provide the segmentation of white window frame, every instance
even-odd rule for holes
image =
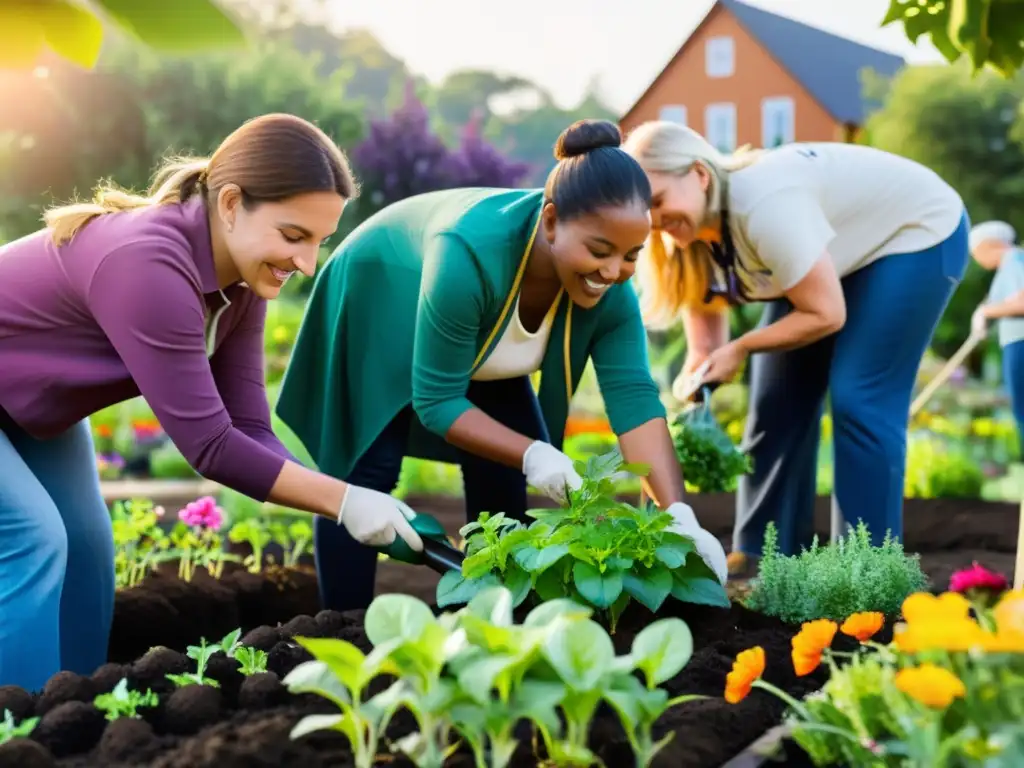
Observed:
[[[720,36],[707,39],[705,43],[705,73],[708,78],[726,78],[732,76],[735,72],[735,43],[733,38],[729,36]]]
[[[776,130],[776,122],[780,115],[783,120],[783,127],[781,132],[782,144],[795,142],[795,101],[791,97],[785,96],[763,98],[761,104],[762,146],[766,148],[776,146],[776,140],[779,136]]]
[[[704,137],[721,152],[730,153],[736,149],[737,143],[737,113],[736,104],[729,102],[720,102],[707,105],[704,116],[705,126]],[[725,127],[719,136],[718,126],[724,121]]]
[[[688,125],[688,113],[686,105],[676,104],[666,104],[661,107],[659,111],[659,120],[680,124],[684,126]]]

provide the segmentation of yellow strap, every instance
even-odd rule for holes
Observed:
[[[541,217],[538,212],[537,221],[532,232],[518,267],[513,284],[501,313],[495,325],[473,363],[474,372],[481,363],[499,331],[516,299],[519,289],[539,227]]]
[[[568,299],[564,339],[564,357],[565,379],[567,399],[567,405],[571,403],[572,395],[571,372],[570,346],[571,326],[571,316],[573,304],[571,299]]]

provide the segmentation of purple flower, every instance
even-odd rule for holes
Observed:
[[[212,496],[206,496],[189,503],[178,514],[179,519],[190,527],[197,527],[218,531],[224,522],[223,510],[217,506],[216,501]]]

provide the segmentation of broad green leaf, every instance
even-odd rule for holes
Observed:
[[[693,578],[674,579],[671,596],[683,602],[729,608],[731,604],[725,588],[716,578],[693,577]]]
[[[645,673],[649,687],[654,687],[672,678],[683,669],[691,657],[693,650],[693,636],[688,626],[683,620],[676,618],[660,619],[646,627],[634,638],[631,651],[635,665]]]
[[[226,48],[245,44],[245,38],[239,26],[212,0],[176,0],[167,3],[145,2],[138,0],[92,0],[100,7],[121,27],[149,46],[165,52],[191,52],[209,47]]]
[[[360,690],[365,682],[364,671],[367,658],[360,649],[351,643],[342,639],[294,637],[295,642],[310,652],[315,659],[326,664],[332,674],[350,690]]]
[[[468,613],[462,616],[461,623],[471,643],[482,647],[491,651],[495,651],[512,647],[516,645],[517,628],[505,626],[497,626],[483,618]]]
[[[557,599],[566,597],[567,593],[567,586],[564,579],[564,572],[562,566],[549,568],[537,576],[534,583],[534,590],[541,599],[545,601],[552,601]]]
[[[427,626],[435,622],[434,614],[426,604],[413,596],[401,594],[384,594],[375,598],[366,611],[364,622],[367,636],[371,643],[377,645],[397,638],[413,641],[420,637]]]
[[[595,689],[613,661],[615,653],[611,639],[603,628],[591,619],[585,619],[560,626],[544,643],[544,656],[566,684],[581,692]]]
[[[696,550],[692,539],[683,537],[676,534],[669,534],[657,548],[654,553],[658,560],[671,570],[681,567],[685,564],[688,555]]]
[[[468,603],[483,587],[481,580],[467,579],[458,571],[449,571],[443,575],[439,581],[436,591],[436,602],[439,607],[444,608],[452,605]]]
[[[604,609],[612,605],[622,592],[623,588],[623,580],[621,571],[608,570],[602,574],[595,566],[578,560],[573,567],[573,578],[576,588],[581,596],[597,608]]]
[[[528,573],[540,573],[554,564],[569,552],[569,546],[563,543],[539,548],[532,546],[523,547],[515,552],[514,557],[515,561]]]
[[[459,686],[475,700],[482,704],[486,703],[491,697],[491,692],[495,687],[495,680],[518,661],[517,656],[504,654],[496,654],[484,657],[468,665],[460,671],[458,678]]]
[[[468,612],[496,626],[506,627],[512,625],[512,593],[505,586],[493,586],[483,590],[473,597],[467,606]]]
[[[505,575],[505,585],[511,594],[511,604],[513,608],[517,607],[528,597],[532,583],[531,575],[525,571],[513,563],[511,563]]]
[[[479,578],[491,572],[494,565],[491,547],[487,547],[468,556],[463,560],[462,571],[463,575],[468,579]]]
[[[568,598],[559,598],[542,603],[530,611],[523,622],[523,626],[530,627],[545,627],[560,619],[569,620],[576,620],[588,618],[593,614],[593,609]]]
[[[338,677],[324,661],[313,660],[301,663],[285,676],[281,683],[292,693],[313,693],[328,699],[340,707],[348,706],[352,702],[350,692],[342,683]]]
[[[293,727],[290,733],[290,739],[294,740],[315,732],[323,730],[342,730],[342,725],[345,720],[345,716],[340,714],[318,714],[314,715],[308,715],[303,718]]]
[[[661,606],[671,593],[673,582],[672,574],[665,566],[657,565],[650,569],[639,566],[633,570],[623,574],[623,587],[628,594],[653,612],[658,611]]]
[[[614,677],[604,692],[603,696],[625,723],[634,729],[643,721],[645,713],[641,705],[641,697],[645,691],[643,684],[633,675],[621,674]]]

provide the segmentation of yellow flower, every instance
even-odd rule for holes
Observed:
[[[1024,590],[1011,590],[1003,594],[993,610],[993,616],[1000,631],[1024,634]]]
[[[849,616],[840,628],[843,633],[856,639],[863,643],[879,632],[884,624],[884,615],[880,612],[860,612]]]
[[[896,631],[893,642],[899,650],[905,653],[917,653],[930,650],[942,650],[950,652],[967,651],[976,647],[984,648],[987,641],[987,633],[972,619],[940,619],[911,622]]]
[[[938,596],[925,592],[918,592],[907,597],[902,606],[902,612],[906,621],[911,624],[918,622],[934,620],[960,620],[969,618],[971,604],[963,595],[953,592],[946,592]]]
[[[738,654],[731,670],[727,675],[724,699],[731,704],[735,704],[743,700],[749,693],[754,682],[761,677],[764,671],[766,662],[764,649],[758,645]]]
[[[905,668],[896,673],[895,684],[899,690],[927,707],[935,709],[946,709],[954,699],[965,697],[966,691],[963,682],[949,670],[930,663],[926,663],[914,668]]]

